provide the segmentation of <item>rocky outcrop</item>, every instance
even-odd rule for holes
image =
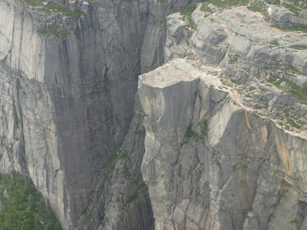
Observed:
[[[295,14],[285,8],[286,7],[271,6],[268,9],[268,15],[273,19],[279,22],[279,26],[282,28],[286,28],[288,23],[300,24],[307,25],[307,20],[305,17],[305,13],[304,13],[306,10],[301,11],[299,15],[301,17],[295,16]]]
[[[288,111],[294,110],[296,115],[291,114],[299,124],[297,132],[302,131],[302,124],[306,123],[306,110],[305,101],[307,95],[304,88],[306,84],[305,70],[306,61],[305,57],[307,53],[305,49],[300,49],[306,42],[303,34],[285,32],[271,27],[268,23],[264,21],[260,14],[252,12],[243,6],[225,10],[204,16],[206,13],[201,11],[200,6],[191,14],[197,27],[197,31],[192,29],[179,13],[168,16],[168,32],[165,50],[165,58],[167,62],[175,58],[187,58],[200,61],[197,65],[208,65],[219,66],[222,70],[222,75],[226,80],[220,87],[221,89],[230,87],[242,95],[241,102],[259,115],[275,120],[277,126],[294,131],[288,124],[283,122],[284,118],[291,119]]]
[[[173,12],[177,12],[183,9],[187,6],[190,1],[188,0],[174,0],[170,1],[150,0],[149,5],[148,26],[147,26],[141,51],[141,70],[143,74],[154,69],[164,63],[164,46],[166,38],[166,16]]]
[[[220,70],[211,68],[201,69],[191,61],[179,59],[167,64],[148,74],[142,76],[138,91],[145,114],[144,125],[146,130],[145,145],[145,153],[142,164],[142,173],[145,182],[148,186],[154,214],[156,229],[306,229],[306,198],[304,194],[306,153],[307,141],[296,138],[278,129],[268,121],[263,121],[243,109],[233,95],[217,89],[218,77],[210,73]]]
[[[306,131],[301,124],[306,124],[305,95],[304,50],[295,49],[306,43],[304,35],[283,32],[277,29],[273,29],[262,18],[260,14],[251,12],[244,7],[238,7],[210,14],[200,11],[200,5],[192,14],[196,30],[178,13],[170,15],[167,22],[168,27],[165,51],[166,64],[150,73],[141,76],[139,84],[139,96],[145,113],[144,124],[146,130],[145,151],[142,166],[143,178],[148,187],[154,213],[156,229],[306,229],[306,198],[304,192],[304,167],[306,148]],[[294,94],[295,90],[302,96]]]

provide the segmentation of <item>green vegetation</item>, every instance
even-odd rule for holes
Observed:
[[[302,74],[299,70],[294,67],[295,66],[290,65],[288,68],[289,71],[299,74],[303,75],[305,74]]]
[[[211,3],[212,4],[219,8],[225,9],[226,8],[229,6],[234,6],[247,5],[249,2],[249,0],[210,0],[202,3],[201,11],[202,9],[204,12],[208,12],[208,10],[210,11],[207,6]]]
[[[101,169],[105,169],[110,167],[114,165],[113,164],[117,161],[119,157],[118,153],[121,153],[121,147],[123,146],[119,146],[119,148],[118,148],[112,152],[112,154],[108,159],[104,165],[103,165]]]
[[[200,9],[201,11],[206,12],[213,13],[213,10],[207,5],[210,3],[206,2],[204,3],[202,3],[202,5]]]
[[[238,85],[242,84],[232,79],[230,81],[235,84]]]
[[[195,134],[195,133],[192,129],[192,124],[191,122],[187,128],[186,132],[185,133],[185,138],[190,138],[194,136]]]
[[[267,17],[268,15],[267,16],[266,5],[265,6],[264,2],[257,0],[253,0],[255,1],[251,1],[250,6],[246,7],[251,11],[255,12],[259,12],[261,13],[265,16]]]
[[[135,192],[133,195],[128,197],[127,202],[128,204],[133,202],[134,201],[138,198],[138,192]]]
[[[304,46],[296,45],[289,48],[301,50],[306,50],[307,48],[307,46]]]
[[[197,143],[200,141],[204,143],[205,136],[206,138],[208,134],[208,129],[207,122],[206,120],[200,125],[201,131],[200,129],[201,134],[200,135],[197,131],[193,131],[192,124],[192,123],[189,124],[185,133],[185,134],[184,138],[186,139],[185,141],[181,143],[181,148],[184,144],[191,143],[191,141],[193,141]]]
[[[101,167],[101,170],[110,169],[111,169],[111,172],[114,169],[115,165],[116,162],[121,159],[124,160],[128,160],[125,162],[129,162],[131,163],[132,161],[129,155],[128,155],[126,150],[122,150],[124,151],[122,153],[121,145],[119,148],[113,151],[111,156],[107,159],[106,163]],[[125,166],[122,172],[123,175],[127,177],[131,176],[130,175],[130,171],[127,166]],[[99,175],[101,173],[100,171]]]
[[[145,134],[145,129],[144,131],[140,130],[137,130],[133,133],[136,135],[143,136],[144,138]]]
[[[261,118],[258,114],[254,113],[252,113],[255,117],[260,118]]]
[[[295,219],[293,221],[292,219],[289,223],[292,225],[293,224],[299,225],[302,224],[302,221],[300,221],[296,219]]]
[[[61,16],[57,19],[57,25],[54,26],[50,28],[46,27],[46,26],[40,29],[39,31],[41,34],[46,36],[56,34],[68,35],[69,31],[64,30],[60,28],[59,23],[62,24],[63,22],[62,16],[66,16],[72,18],[70,19],[75,19],[85,15],[83,12],[75,11],[73,11],[54,2],[55,1],[51,1],[45,6],[43,5],[43,1],[39,0],[25,0],[28,6],[39,6],[43,7],[43,9],[39,9],[40,12],[44,12],[46,14],[40,14],[39,13],[40,17],[46,17],[51,16],[51,14],[55,12],[57,13],[61,13]],[[43,21],[40,19],[36,20],[41,23]],[[69,23],[73,25],[73,22]],[[22,15],[24,14],[22,11]]]
[[[291,119],[287,119],[288,123],[293,127],[299,129],[301,129],[301,126],[296,123]]]
[[[297,16],[299,15],[299,13],[302,9],[296,7],[294,3],[294,5],[290,4],[286,3],[288,2],[283,2],[283,3],[282,5]],[[297,5],[299,5],[298,1],[297,0]]]
[[[204,137],[207,137],[208,135],[208,127],[207,120],[205,120],[202,125],[202,127],[201,132]]]
[[[276,218],[272,212],[269,217],[272,218],[276,219],[274,218]]]
[[[236,55],[232,55],[228,54],[229,58],[229,64],[233,64],[236,63],[239,57],[239,55],[235,54]]]
[[[66,35],[70,33],[67,31],[58,31],[60,27],[58,26],[54,26],[50,28],[44,27],[37,31],[40,33],[45,36],[50,35],[57,34],[61,34]]]
[[[102,227],[106,227],[105,226],[108,221],[108,219],[109,218],[105,217],[101,224]]]
[[[252,11],[261,13],[265,16],[265,20],[268,21],[273,22],[271,26],[275,27],[283,31],[289,32],[294,31],[301,31],[307,33],[307,26],[303,25],[295,24],[291,27],[287,28],[280,28],[278,23],[268,17],[265,4],[262,1],[258,0],[252,0],[250,4],[247,8]],[[281,4],[279,0],[274,4],[278,5],[282,5],[290,11],[294,13],[297,17],[299,13],[303,8],[304,7],[297,7],[299,6],[299,2],[298,0],[294,0],[295,3],[293,4],[289,4],[286,2],[284,2]]]
[[[33,6],[38,6],[42,5],[42,2],[39,2],[35,0],[26,0],[24,1],[28,4],[26,5]]]
[[[296,24],[291,27],[287,28],[282,28],[276,27],[279,29],[286,32],[300,31],[302,32],[307,33],[307,25]]]
[[[44,203],[43,197],[41,195],[37,190],[30,179],[23,176],[16,172],[9,174],[0,174],[0,183],[2,187],[0,189],[0,199],[3,205],[4,205],[3,209],[0,213],[0,228],[4,230],[18,229],[31,230],[53,230],[62,229],[59,222],[58,222],[50,208],[47,208]],[[4,192],[5,188],[8,191],[9,197],[5,197]]]
[[[129,169],[126,165],[121,173],[126,177],[130,177],[131,175],[131,174]]]
[[[285,110],[284,108],[285,117],[288,118],[289,116],[289,109],[287,107]]]
[[[185,9],[180,12],[180,14],[184,16],[184,20],[186,17],[192,29],[196,30],[196,26],[192,18],[192,16],[191,16],[193,12],[196,8],[196,4],[195,2],[191,2]]]
[[[63,15],[67,16],[73,18],[71,19],[77,18],[81,16],[86,15],[82,12],[78,12],[69,10],[69,9],[58,5],[54,2],[49,2],[47,6],[48,8],[49,9],[45,11],[48,13],[50,12],[50,10],[56,11],[54,10],[56,10],[63,13]]]
[[[267,82],[269,82],[276,86],[278,88],[282,89],[284,92],[292,94],[292,95],[298,99],[307,101],[307,88],[301,88],[292,82],[287,79],[283,78],[279,79],[278,77],[271,75]],[[279,85],[283,82],[286,82],[288,86],[287,87],[283,87]]]
[[[49,13],[50,13],[50,10],[55,11],[61,12],[64,16],[67,16],[72,18],[73,19],[80,17],[84,15],[86,15],[82,12],[72,11],[65,7],[58,5],[54,2],[50,1],[47,6],[45,7],[49,9],[42,10],[44,11],[42,12]],[[42,1],[32,0],[25,0],[27,4],[27,5],[32,6],[42,6],[43,2]]]
[[[123,153],[119,158],[119,159],[123,159],[124,160],[128,159],[128,161],[132,162],[132,161],[129,155],[125,153]]]

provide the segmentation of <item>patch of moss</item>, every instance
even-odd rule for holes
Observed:
[[[185,16],[185,19],[186,17],[192,29],[196,30],[196,26],[193,20],[191,15],[192,15],[193,12],[196,8],[196,4],[195,2],[191,2],[185,9],[180,12],[181,15]]]
[[[239,55],[235,54],[236,55],[232,55],[228,54],[229,58],[229,64],[233,64],[237,62],[238,61]]]
[[[299,129],[301,129],[301,126],[294,122],[295,121],[291,119],[287,119],[288,123],[293,127]]]
[[[291,94],[298,99],[307,101],[307,88],[301,88],[292,82],[287,79],[283,78],[279,79],[279,78],[272,75],[271,75],[267,82],[269,82],[276,86],[278,88],[282,89],[283,91]],[[281,84],[282,82],[286,82],[288,86],[289,87],[282,87]]]
[[[286,32],[300,31],[306,33],[307,33],[307,25],[297,24],[293,25],[292,27],[286,28],[282,28],[276,27],[279,29]]]
[[[201,134],[197,133],[199,132],[194,131],[192,127],[192,123],[189,124],[185,133],[185,137],[184,135],[185,141],[181,143],[181,148],[184,144],[191,143],[191,141],[198,143],[200,141],[204,143],[205,136],[206,138],[208,134],[208,127],[206,119],[200,126],[201,130]]]
[[[185,133],[185,138],[191,138],[194,134],[195,136],[195,133],[192,129],[192,123],[190,123],[187,128],[186,132]]]
[[[67,31],[59,31],[60,26],[59,28],[59,26],[54,26],[50,28],[47,28],[46,26],[37,31],[41,34],[45,36],[59,34],[66,35],[70,33]]]
[[[35,0],[25,0],[25,2],[26,2],[28,6],[40,6],[42,3]]]
[[[232,79],[230,81],[235,84],[237,85],[241,85],[242,84]]]
[[[261,13],[262,14],[265,16],[267,16],[266,7],[266,5],[261,1],[251,1],[250,5],[247,7],[250,11],[257,12]]]
[[[283,2],[283,4],[282,5],[297,16],[298,16],[300,11],[302,10],[298,8],[294,5],[288,4],[287,2]]]
[[[226,8],[230,6],[234,6],[247,5],[249,2],[249,0],[211,0],[203,2],[202,7],[204,7],[203,9],[211,3],[212,4],[219,8],[225,9]]]
[[[140,130],[137,130],[133,133],[136,135],[143,136],[144,138],[145,134],[145,129],[144,131]]]
[[[128,197],[127,202],[127,203],[131,203],[137,199],[138,197],[138,192],[135,192],[133,195]]]
[[[131,174],[129,169],[126,165],[121,173],[126,177],[130,177],[131,175]]]
[[[69,10],[69,9],[56,4],[55,2],[49,2],[47,6],[49,9],[49,13],[51,9],[52,10],[54,11],[56,10],[63,13],[63,15],[67,16],[72,18],[72,19],[80,17],[86,14],[82,13],[84,12],[73,11]]]
[[[307,46],[304,46],[296,45],[289,48],[300,50],[306,50],[307,48]]]
[[[208,6],[208,2],[204,2],[206,3],[202,3],[202,5],[200,9],[201,11],[206,12],[213,13],[213,10]]]

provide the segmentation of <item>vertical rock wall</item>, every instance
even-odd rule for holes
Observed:
[[[3,108],[2,125],[2,144],[1,172],[16,170],[30,175],[35,185],[55,212],[62,224],[63,228],[67,229],[74,226],[82,212],[88,208],[90,193],[98,171],[111,155],[111,152],[118,148],[127,134],[133,115],[134,96],[137,85],[137,77],[140,72],[140,52],[147,23],[148,9],[148,1],[134,1],[114,2],[98,1],[88,8],[87,15],[78,21],[73,32],[68,35],[53,35],[45,37],[37,32],[31,10],[23,1],[1,1],[0,50],[2,64],[2,84],[1,104]],[[96,227],[102,221],[97,219]]]
[[[14,170],[29,174],[35,184],[53,210],[65,229],[77,226],[90,229],[95,228],[102,224],[109,207],[105,199],[97,198],[99,209],[95,211],[96,216],[90,225],[82,217],[87,209],[93,208],[91,204],[93,187],[102,179],[97,174],[123,141],[129,129],[134,112],[133,107],[138,75],[141,71],[140,55],[142,51],[145,69],[151,69],[163,62],[163,47],[165,36],[165,16],[170,12],[184,8],[188,2],[131,1],[115,2],[98,0],[85,11],[86,15],[76,22],[74,29],[69,35],[54,34],[45,37],[38,33],[35,13],[38,7],[28,7],[24,1],[4,1],[0,1],[0,50],[2,86],[1,103],[3,107],[2,126],[2,145],[1,172],[7,172]],[[126,228],[141,229],[152,224],[151,210],[146,189],[135,206],[136,213],[142,212],[142,218],[149,221],[138,220],[133,228],[133,222],[127,225],[120,223],[123,214],[127,212],[119,207],[117,212],[119,217],[107,222],[113,229]],[[117,182],[108,177],[109,184],[116,186]],[[140,173],[136,168],[132,178]],[[140,158],[144,151],[139,150]],[[130,189],[124,185],[123,190]],[[138,145],[143,145],[141,140]]]
[[[154,214],[156,229],[286,229],[304,229],[306,225],[306,219],[305,171],[307,142],[283,132],[267,121],[263,121],[244,110],[233,102],[231,96],[210,86],[212,79],[217,77],[191,70],[194,66],[181,60],[174,60],[173,64],[163,66],[149,74],[139,86],[139,94],[145,115],[144,124],[146,130],[145,145],[145,153],[142,164],[142,172],[144,180],[148,187]],[[169,84],[164,81],[162,76],[168,76],[173,82]]]

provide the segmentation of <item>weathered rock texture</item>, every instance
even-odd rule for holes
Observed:
[[[245,7],[237,7],[205,16],[200,7],[191,15],[198,29],[194,31],[179,13],[169,15],[167,23],[168,27],[165,51],[165,60],[169,63],[148,74],[142,75],[139,85],[139,94],[145,114],[144,125],[146,130],[145,151],[142,166],[142,173],[145,182],[148,186],[157,229],[306,229],[306,214],[305,175],[306,141],[292,136],[306,137],[306,129],[300,125],[291,128],[288,111],[290,107],[298,115],[290,115],[297,123],[306,124],[306,109],[304,100],[299,96],[290,94],[292,87],[305,88],[306,80],[304,69],[306,51],[290,49],[306,43],[304,35],[283,32],[268,25],[259,14],[248,11]],[[207,68],[212,65],[221,69]]]
[[[0,2],[0,57],[2,61],[1,72],[1,104],[2,108],[1,127],[1,173],[13,170],[29,173],[35,185],[46,199],[65,229],[74,227],[89,204],[91,191],[98,178],[97,174],[112,152],[120,146],[128,132],[133,115],[134,100],[137,84],[137,77],[140,72],[140,60],[139,56],[147,23],[148,7],[147,1],[112,2],[100,1],[89,7],[87,15],[79,20],[73,32],[68,35],[53,35],[45,37],[38,33],[30,10],[23,1],[4,1]],[[151,213],[145,191],[144,199],[139,200],[132,215],[140,217],[150,218]],[[130,226],[120,221],[124,228],[145,229],[152,221],[130,219]],[[92,226],[98,226],[102,220],[101,218],[91,222]],[[103,207],[98,211],[104,213]],[[127,213],[126,218],[131,218]]]
[[[147,26],[141,51],[141,69],[143,74],[154,69],[164,63],[164,47],[166,36],[166,16],[173,12],[177,12],[185,8],[190,1],[186,0],[177,0],[165,1],[149,0],[149,5],[148,26]]]
[[[142,130],[136,130],[138,123],[134,121],[134,97],[137,87],[137,77],[141,72],[140,56],[142,47],[148,45],[159,58],[147,61],[152,56],[143,57],[144,62],[154,66],[160,64],[163,59],[163,46],[166,32],[165,17],[170,10],[179,10],[185,7],[188,1],[173,2],[125,1],[121,2],[97,1],[88,3],[61,1],[63,6],[72,9],[81,9],[85,14],[78,19],[63,17],[59,11],[50,10],[41,2],[36,6],[29,7],[23,0],[8,1],[4,0],[0,2],[0,47],[1,73],[1,104],[2,108],[1,127],[1,172],[17,171],[29,174],[35,184],[55,213],[64,228],[91,229],[103,228],[120,229],[149,229],[153,221],[147,190],[140,178],[140,167],[142,156],[142,140],[132,140],[128,133],[144,134]],[[123,169],[119,171],[122,176],[122,180],[131,182],[124,182],[99,172],[125,140],[126,148],[130,160],[125,163],[134,168],[128,177]],[[109,197],[109,188],[104,190],[106,184],[111,187],[117,197],[124,204],[128,202],[125,207],[113,205]],[[150,19],[150,24],[156,24],[157,30],[148,29],[148,15],[156,19]],[[49,32],[53,26],[64,27],[60,32]],[[46,37],[41,34],[44,27],[49,29]],[[117,159],[113,164],[120,165],[121,160]],[[162,34],[158,40],[155,30]]]
[[[302,90],[307,86],[307,52],[296,48],[306,44],[306,37],[302,34],[282,32],[269,26],[260,14],[251,12],[244,6],[204,13],[198,7],[191,16],[195,27],[178,13],[167,16],[184,8],[189,0],[156,1],[138,0],[126,1],[62,2],[62,6],[81,10],[85,14],[75,18],[64,17],[57,11],[43,11],[44,6],[29,7],[23,0],[0,0],[0,113],[0,173],[6,173],[13,170],[29,175],[65,229],[134,230],[152,229],[154,220],[156,229],[305,229],[306,200],[305,195],[305,165],[306,141],[293,136],[307,138],[304,125],[307,118],[306,96]],[[42,28],[49,28],[62,27],[57,32],[43,33]],[[136,76],[154,69],[165,62],[169,63],[145,75]],[[185,57],[190,60],[174,60]]]
[[[284,32],[278,29],[273,28],[266,22],[260,14],[249,11],[245,6],[237,7],[208,15],[204,18],[205,13],[200,10],[200,4],[197,9],[193,12],[192,17],[197,27],[197,30],[191,30],[187,22],[183,21],[183,17],[178,13],[173,14],[168,17],[168,27],[167,38],[165,48],[165,58],[166,62],[176,58],[181,58],[186,57],[200,62],[197,65],[219,66],[222,70],[222,76],[227,79],[231,78],[233,82],[219,87],[221,88],[234,87],[242,96],[242,103],[253,110],[258,110],[258,114],[274,119],[281,119],[280,115],[290,117],[283,112],[293,106],[293,110],[295,110],[297,122],[301,124],[306,123],[307,113],[305,101],[307,98],[306,90],[301,88],[306,87],[306,74],[305,70],[307,65],[306,59],[307,51],[304,49],[295,49],[295,47],[300,47],[307,42],[304,34]],[[303,90],[297,94],[294,93]]]
[[[301,17],[295,16],[295,14],[294,13],[288,10],[284,7],[278,7],[273,5],[268,7],[268,15],[273,19],[279,22],[279,26],[282,28],[283,28],[287,27],[287,23],[300,24],[307,25],[307,20],[305,14],[305,12],[306,10],[301,11],[299,15]]]
[[[216,76],[212,76],[209,71],[199,71],[193,62],[186,60],[179,59],[154,71],[149,75],[145,75],[139,85],[139,94],[145,114],[144,125],[146,130],[145,145],[145,153],[142,165],[142,173],[145,182],[148,186],[154,214],[156,229],[299,229],[303,229],[307,227],[306,209],[307,201],[305,193],[306,175],[305,168],[307,145],[307,141],[296,138],[279,130],[269,122],[261,120],[234,103],[234,98],[224,92],[211,87]],[[164,75],[172,77],[172,83],[163,79]],[[157,74],[164,68],[163,75]]]

